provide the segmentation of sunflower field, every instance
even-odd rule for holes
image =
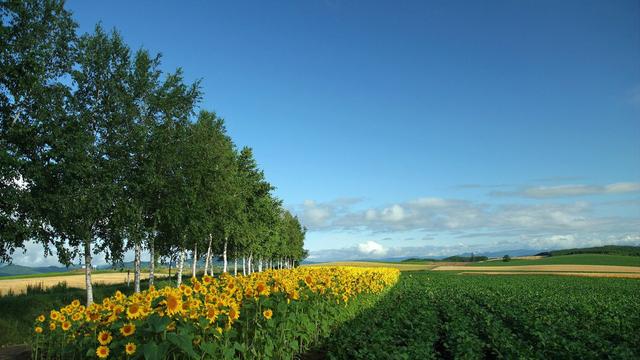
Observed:
[[[374,304],[399,278],[399,270],[383,268],[319,267],[304,267],[288,270],[273,270],[236,277],[224,274],[218,278],[205,276],[178,287],[153,288],[127,297],[119,292],[87,307],[76,300],[66,306],[38,316],[34,325],[35,336],[32,352],[34,359],[72,359],[89,358],[112,359],[132,359],[289,358],[304,351],[324,337],[339,324],[357,315],[361,310]]]

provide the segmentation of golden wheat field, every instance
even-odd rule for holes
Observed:
[[[81,288],[85,289],[85,277],[83,273],[76,275],[68,275],[41,277],[0,280],[0,295],[5,294],[11,290],[15,293],[21,293],[25,291],[28,286],[37,286],[41,284],[43,288],[49,288],[62,282],[66,282],[68,287]],[[92,284],[112,284],[127,283],[127,273],[100,273],[92,275]],[[147,273],[141,273],[141,279],[147,279],[149,274]],[[133,284],[133,273],[130,274],[130,280]],[[156,274],[156,278],[164,276]]]

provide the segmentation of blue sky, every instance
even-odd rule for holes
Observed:
[[[224,117],[237,144],[253,146],[258,161],[288,208],[296,212],[308,227],[307,245],[314,259],[444,255],[481,250],[566,247],[619,243],[640,244],[640,2],[628,1],[333,1],[179,2],[69,1],[67,7],[73,11],[82,31],[91,31],[98,20],[107,28],[116,27],[133,49],[141,46],[163,54],[163,69],[183,68],[188,79],[201,79],[205,96],[201,106]]]

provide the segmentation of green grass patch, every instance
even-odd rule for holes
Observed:
[[[513,259],[506,262],[499,260],[488,261],[472,264],[469,266],[511,266],[534,265],[603,265],[626,266],[640,266],[640,257],[620,255],[588,254],[578,254],[574,255],[551,256],[539,259]]]

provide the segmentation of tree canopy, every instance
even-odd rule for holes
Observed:
[[[307,255],[303,247],[305,231],[297,218],[284,209],[282,202],[273,195],[274,186],[268,182],[249,147],[238,148],[227,132],[224,121],[213,112],[198,108],[203,95],[199,82],[187,83],[180,68],[168,73],[162,70],[161,57],[142,49],[133,52],[116,30],[106,31],[98,24],[92,33],[76,34],[77,27],[62,1],[50,0],[0,2],[1,30],[0,41],[0,261],[10,262],[15,251],[24,248],[29,241],[42,244],[46,256],[54,249],[61,263],[69,265],[78,258],[84,263],[87,283],[87,303],[92,301],[91,278],[92,256],[100,251],[113,264],[120,262],[128,250],[134,250],[136,266],[136,290],[139,290],[140,255],[144,247],[150,252],[151,272],[158,259],[167,258],[180,260],[179,282],[185,257],[190,251],[193,264],[205,256],[208,267],[215,257],[221,256],[227,272],[227,257],[243,260],[243,271],[250,272],[257,268],[293,266]]]

